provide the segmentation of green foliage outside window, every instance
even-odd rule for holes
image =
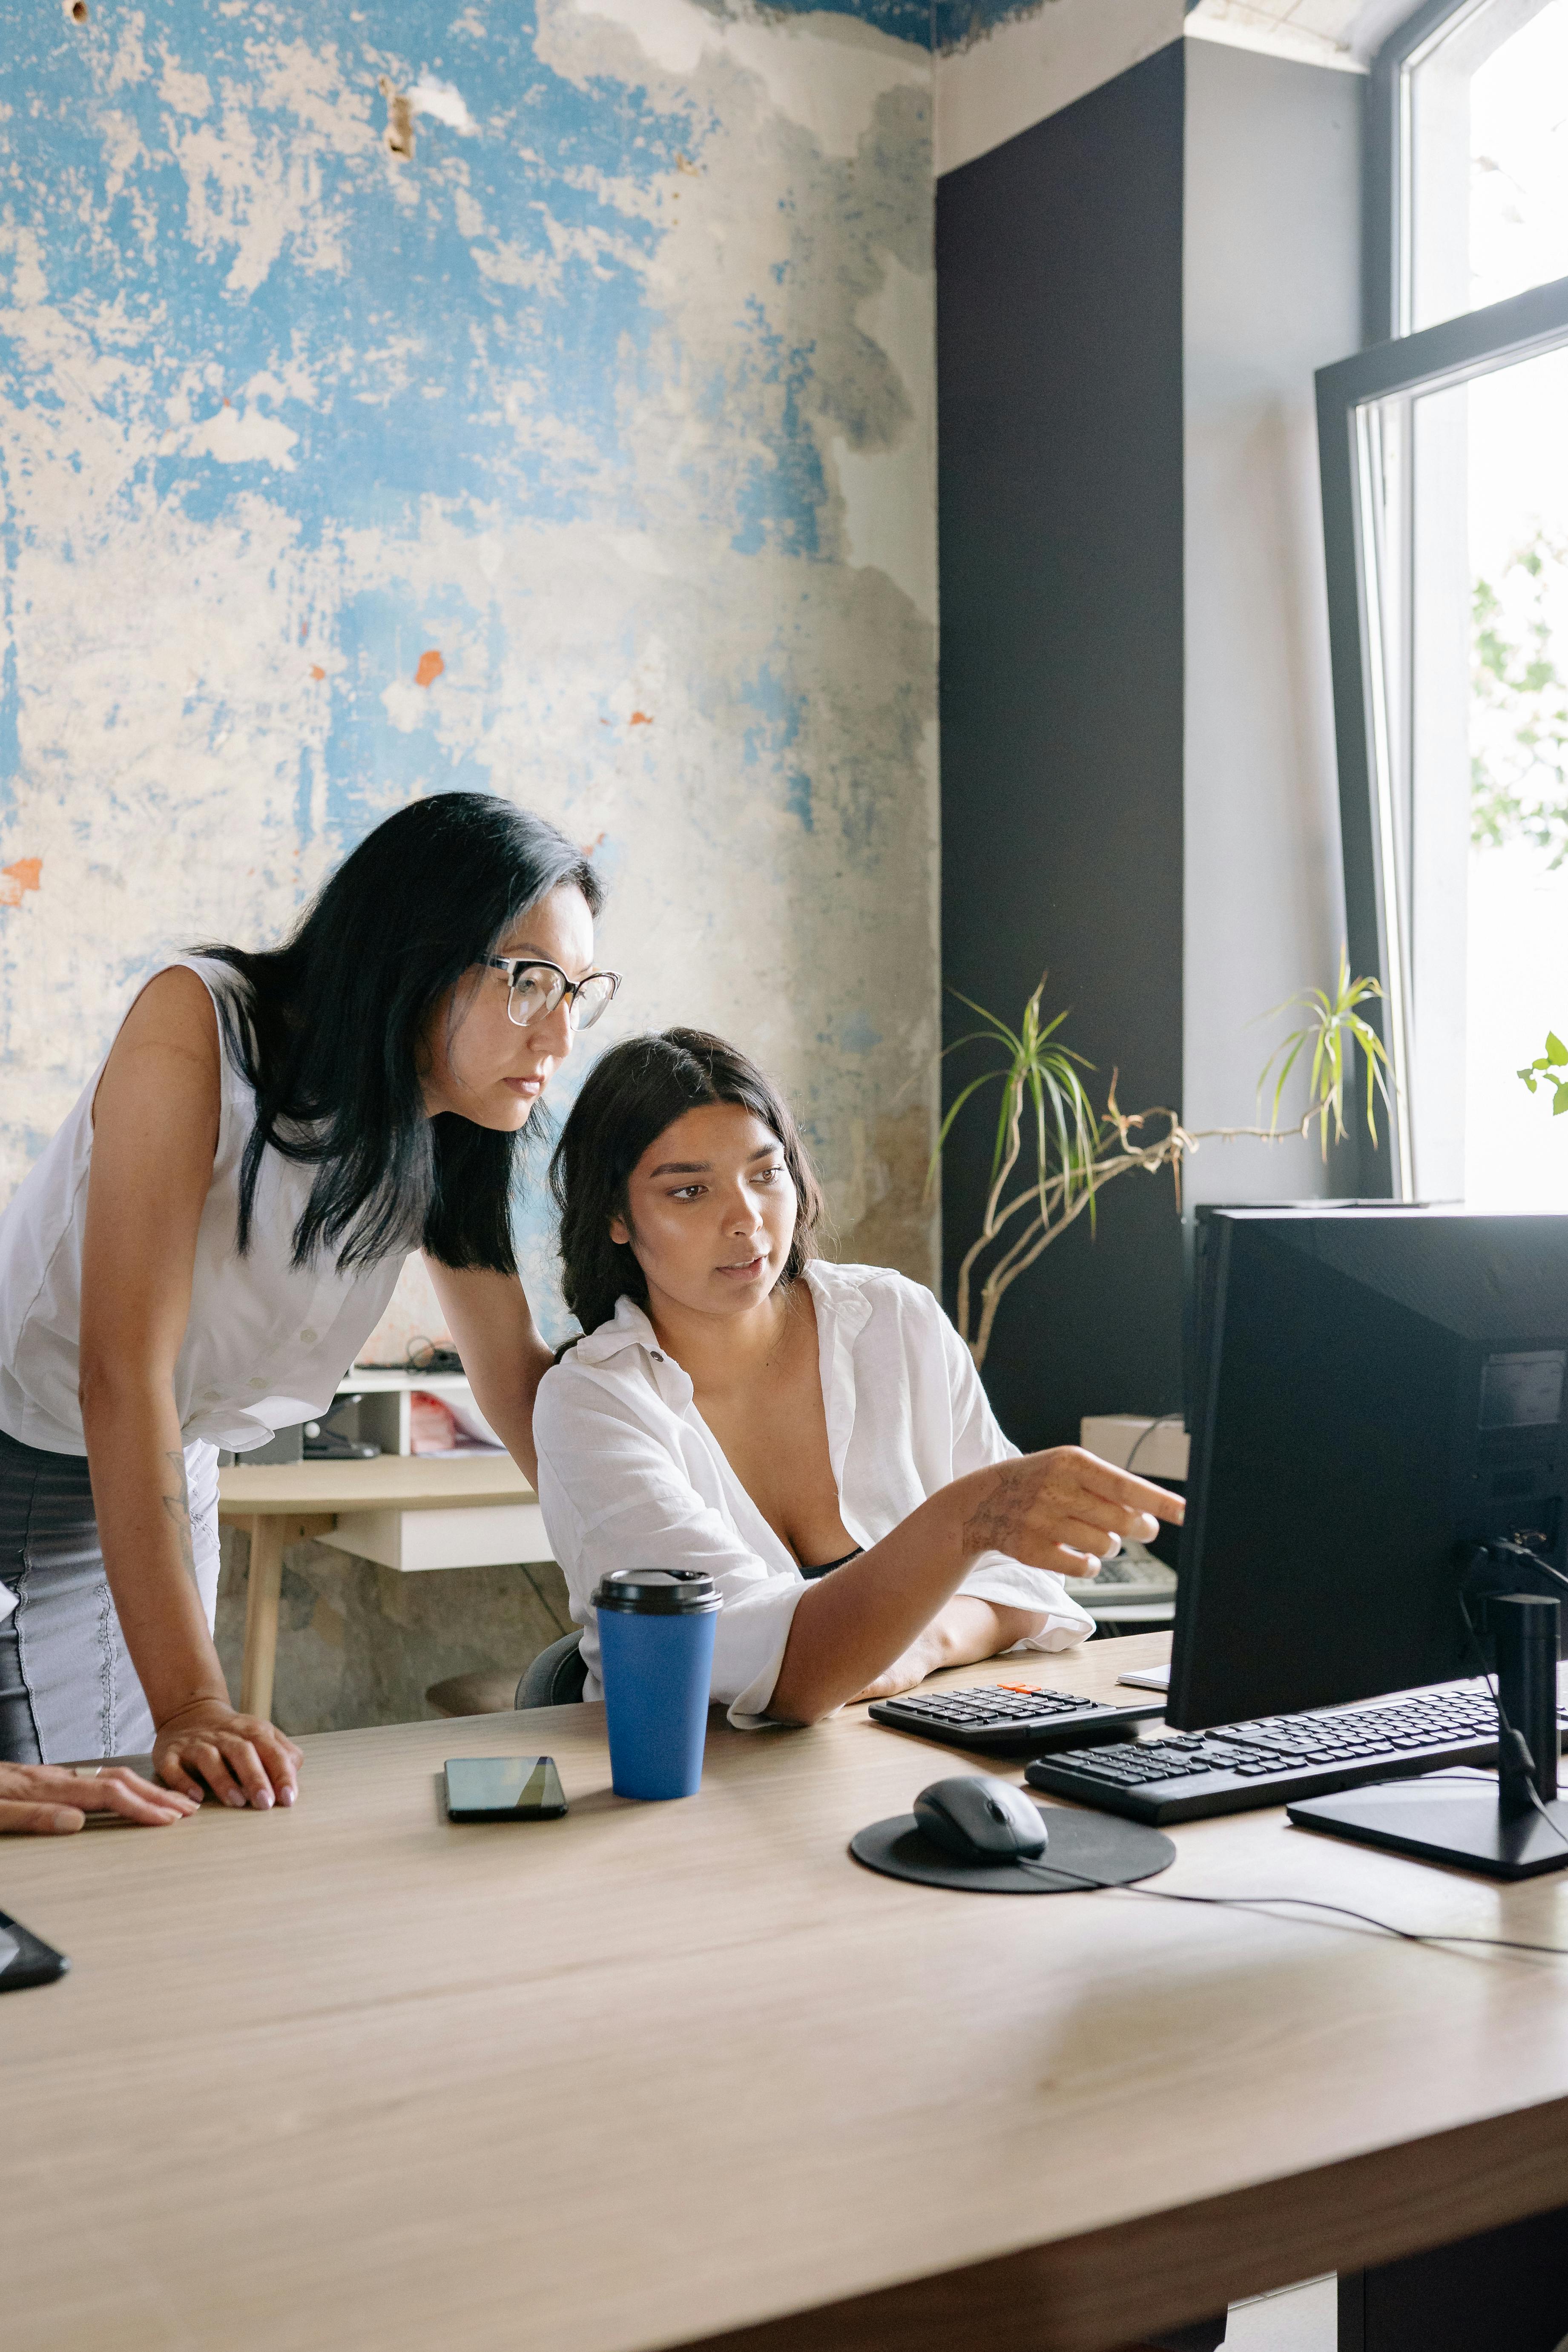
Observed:
[[[1544,1052],[1516,1074],[1533,1096],[1542,1083],[1552,1091],[1553,1117],[1568,1110],[1568,1049],[1555,1033],[1548,1030]]]
[[[1558,666],[1555,651],[1556,625],[1568,612],[1568,550],[1538,527],[1531,540],[1513,552],[1494,583],[1478,576],[1472,592],[1471,837],[1476,847],[1499,847],[1521,840],[1546,853],[1549,868],[1557,869],[1568,859],[1568,681]]]

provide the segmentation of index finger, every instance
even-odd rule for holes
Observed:
[[[1086,1452],[1082,1455],[1086,1466],[1085,1484],[1093,1494],[1133,1510],[1142,1510],[1172,1525],[1180,1526],[1184,1518],[1184,1498]]]

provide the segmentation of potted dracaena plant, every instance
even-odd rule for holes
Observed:
[[[998,1309],[1009,1287],[1085,1213],[1093,1225],[1099,1195],[1110,1181],[1134,1170],[1171,1170],[1179,1211],[1182,1164],[1205,1142],[1251,1139],[1268,1144],[1308,1134],[1316,1121],[1324,1160],[1330,1139],[1344,1140],[1358,1056],[1363,1066],[1365,1121],[1376,1144],[1376,1098],[1391,1108],[1391,1072],[1385,1046],[1361,1008],[1382,992],[1375,979],[1352,978],[1343,947],[1333,989],[1302,991],[1264,1018],[1295,1011],[1302,1016],[1279,1043],[1258,1079],[1259,1105],[1273,1080],[1268,1125],[1189,1130],[1170,1108],[1122,1112],[1113,1070],[1103,1112],[1095,1108],[1083,1079],[1093,1066],[1060,1039],[1066,1012],[1046,1020],[1041,1012],[1045,978],[1028,999],[1017,1029],[954,990],[981,1024],[944,1050],[954,1055],[980,1045],[992,1050],[992,1065],[964,1083],[942,1122],[927,1180],[933,1183],[947,1139],[967,1107],[994,1084],[1000,1087],[988,1190],[980,1230],[959,1264],[954,1320],[977,1366],[984,1362]],[[1299,1120],[1280,1125],[1282,1096],[1292,1073],[1305,1066],[1310,1105]],[[1558,1104],[1568,1099],[1568,1067]]]

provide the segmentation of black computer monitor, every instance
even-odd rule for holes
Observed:
[[[1346,1196],[1290,1201],[1195,1202],[1189,1207],[1183,1219],[1182,1404],[1184,1421],[1189,1430],[1197,1424],[1200,1380],[1197,1363],[1198,1306],[1210,1220],[1237,1210],[1265,1207],[1268,1213],[1280,1214],[1300,1212],[1315,1215],[1361,1209],[1384,1213],[1394,1206],[1391,1202]],[[1459,1204],[1445,1201],[1435,1205],[1455,1207]],[[1170,1564],[1175,1566],[1176,1555],[1173,1549]],[[1424,1200],[1422,1207],[1434,1205]]]
[[[1563,1570],[1568,1460],[1568,1217],[1379,1207],[1217,1210],[1206,1220],[1198,1267],[1196,1383],[1167,1720],[1184,1730],[1344,1702],[1476,1672],[1460,1594],[1479,1620],[1482,1588],[1561,1591],[1510,1555],[1505,1575],[1475,1570],[1477,1546],[1501,1537]]]

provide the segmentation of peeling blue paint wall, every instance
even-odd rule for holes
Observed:
[[[980,38],[1005,21],[1041,15],[1055,5],[1055,0],[935,0],[932,15],[931,44],[945,54]]]
[[[789,1084],[824,1161],[846,1251],[931,1270],[921,1183],[931,1129],[936,1018],[930,10],[911,0],[805,13],[665,0],[543,0],[504,7],[419,0],[325,12],[300,0],[87,0],[84,23],[55,0],[0,0],[0,1201],[83,1084],[137,978],[194,936],[271,940],[346,848],[410,794],[460,784],[499,791],[551,813],[598,857],[613,889],[603,948],[627,974],[618,1026],[690,1018],[740,1037]]]
[[[1054,0],[770,0],[770,12],[779,16],[825,11],[847,15],[897,37],[942,51],[961,47],[1012,18],[1037,15],[1054,4]],[[710,0],[719,13],[726,13],[726,0]]]
[[[819,10],[849,16],[892,36],[929,47],[931,43],[933,25],[949,0],[769,0],[770,13],[779,16],[815,13]],[[725,8],[726,0],[718,0],[719,8]]]

